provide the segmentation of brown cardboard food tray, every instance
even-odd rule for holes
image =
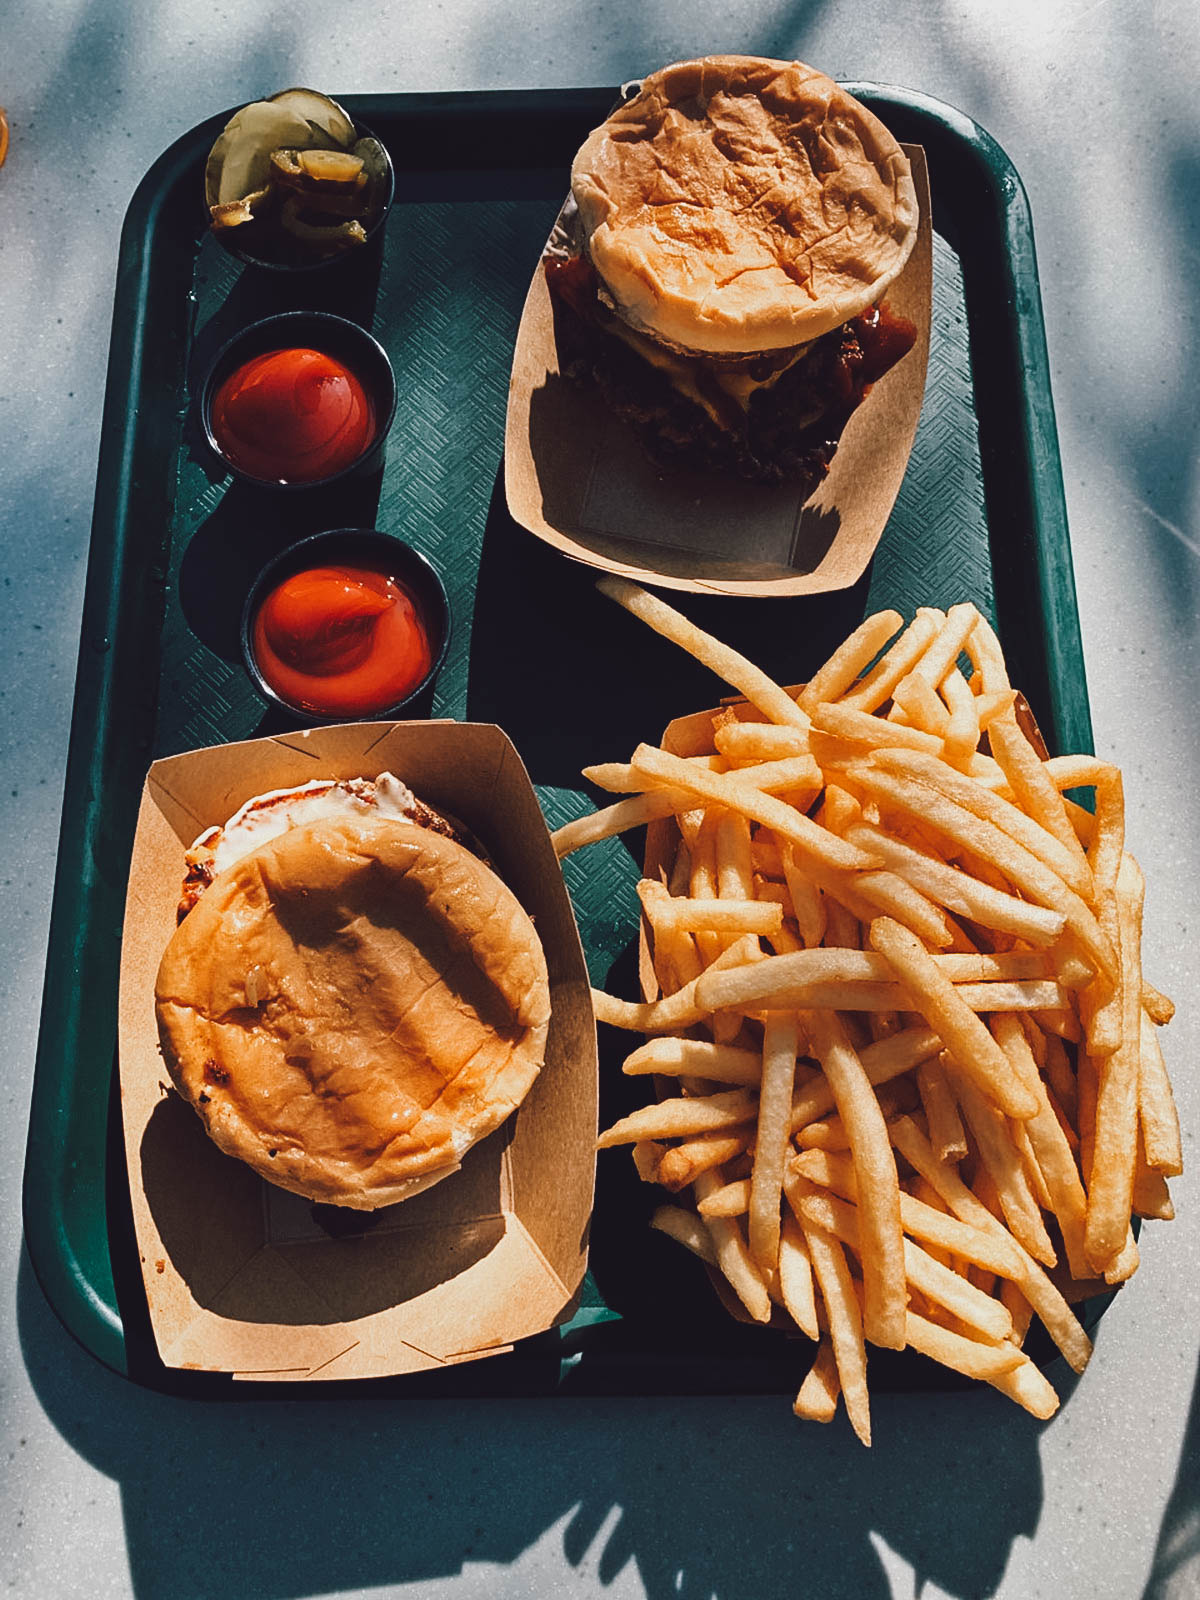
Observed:
[[[496,1353],[567,1318],[584,1274],[593,1186],[596,1121],[596,1042],[582,949],[558,865],[528,776],[510,741],[497,726],[440,722],[332,726],[199,750],[154,763],[143,790],[130,872],[121,969],[118,1048],[124,1130],[135,1230],[154,1336],[164,1365],[262,1379],[379,1377],[438,1368]],[[401,774],[421,798],[461,819],[481,839],[497,870],[535,921],[547,958],[553,1007],[545,1065],[515,1117],[469,1152],[458,1170],[426,1191],[374,1214],[336,1213],[342,1224],[328,1232],[329,1212],[270,1185],[211,1143],[194,1113],[167,1085],[154,1019],[154,982],[160,957],[174,929],[186,847],[254,795],[321,777],[375,777],[389,768]]]
[[[932,285],[931,201],[923,149],[907,145],[921,212],[919,236],[906,267],[886,295],[891,308],[917,325],[917,344],[871,391],[850,419],[823,484],[803,503],[793,486],[771,487],[678,469],[662,469],[650,460],[626,424],[609,411],[601,398],[561,378],[551,303],[540,262],[534,274],[517,337],[506,420],[505,483],[509,513],[524,527],[566,555],[592,566],[655,585],[688,592],[769,597],[804,595],[851,587],[865,571],[890,515],[908,462],[921,409],[929,351]]]

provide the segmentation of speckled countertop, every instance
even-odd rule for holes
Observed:
[[[1200,31],[1192,0],[914,3],[565,3],[525,11],[478,0],[220,5],[207,16],[177,0],[7,3],[0,76],[14,140],[0,179],[0,748],[4,857],[0,873],[0,999],[7,1050],[0,1121],[0,1412],[0,1585],[38,1600],[61,1596],[560,1595],[739,1597],[1132,1597],[1200,1594],[1200,1215],[1194,1131],[1200,1120],[1195,944],[1200,933],[1200,745],[1195,730],[1200,584],[1196,375],[1200,349]],[[200,1405],[143,1393],[102,1369],[63,1332],[38,1291],[20,1244],[20,1193],[121,217],[141,174],[178,134],[215,111],[296,81],[349,93],[618,83],[668,59],[725,48],[810,59],[835,75],[918,87],[966,111],[999,138],[1025,180],[1034,214],[1097,749],[1125,767],[1130,839],[1148,878],[1146,970],[1182,1003],[1168,1041],[1193,1171],[1173,1186],[1179,1221],[1147,1229],[1142,1270],[1104,1321],[1092,1365],[1044,1428],[990,1394],[876,1397],[874,1450],[862,1453],[844,1424],[799,1430],[781,1400]]]

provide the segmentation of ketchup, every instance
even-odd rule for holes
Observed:
[[[221,451],[236,467],[254,477],[282,484],[311,482],[331,476],[354,463],[373,442],[376,427],[373,406],[359,378],[338,360],[313,348],[288,348],[259,354],[234,370],[218,387],[211,406],[212,432]]]
[[[269,593],[255,615],[252,630],[253,655],[263,677],[275,693],[295,707],[320,715],[364,715],[384,710],[404,699],[426,676],[434,660],[430,638],[419,608],[409,590],[383,569],[338,565],[311,568],[289,576]]]

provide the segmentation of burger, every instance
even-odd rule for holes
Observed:
[[[869,110],[825,75],[801,63],[737,56],[712,56],[656,71],[588,137],[573,162],[570,201],[544,259],[562,371],[570,380],[596,386],[658,461],[768,483],[796,482],[807,496],[826,473],[845,425],[868,389],[913,347],[917,330],[889,310],[884,297],[910,256],[918,230],[918,206],[909,162],[894,137]]]
[[[529,916],[461,829],[418,800],[397,778],[388,773],[375,780],[323,781],[255,797],[222,827],[204,833],[188,853],[179,924],[157,970],[156,1011],[163,1056],[174,1085],[196,1111],[213,1141],[269,1181],[315,1201],[368,1211],[397,1202],[456,1170],[467,1150],[502,1124],[524,1100],[542,1064],[550,1013],[547,964]]]

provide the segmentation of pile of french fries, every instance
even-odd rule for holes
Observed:
[[[801,690],[788,690],[638,585],[606,577],[600,589],[721,676],[745,700],[672,725],[669,749],[639,745],[630,763],[586,768],[590,781],[625,798],[556,832],[558,854],[649,823],[647,872],[639,888],[657,997],[637,1004],[594,991],[597,1019],[649,1036],[625,1061],[625,1073],[654,1075],[661,1097],[604,1132],[599,1146],[630,1145],[639,1175],[695,1202],[659,1208],[653,1223],[710,1263],[754,1322],[793,1323],[818,1345],[794,1405],[797,1415],[829,1421],[841,1394],[858,1437],[870,1443],[865,1344],[912,1349],[1000,1389],[1040,1419],[1057,1410],[1056,1391],[1022,1348],[1034,1313],[1076,1372],[1092,1350],[1070,1302],[1128,1279],[1139,1261],[1130,1218],[1173,1216],[1166,1180],[1182,1170],[1179,1124],[1156,1033],[1174,1009],[1141,975],[1142,874],[1125,848],[1121,772],[1093,756],[1044,757],[1027,728],[994,631],[973,605],[869,616]],[[1066,791],[1092,791],[1092,810]]]

